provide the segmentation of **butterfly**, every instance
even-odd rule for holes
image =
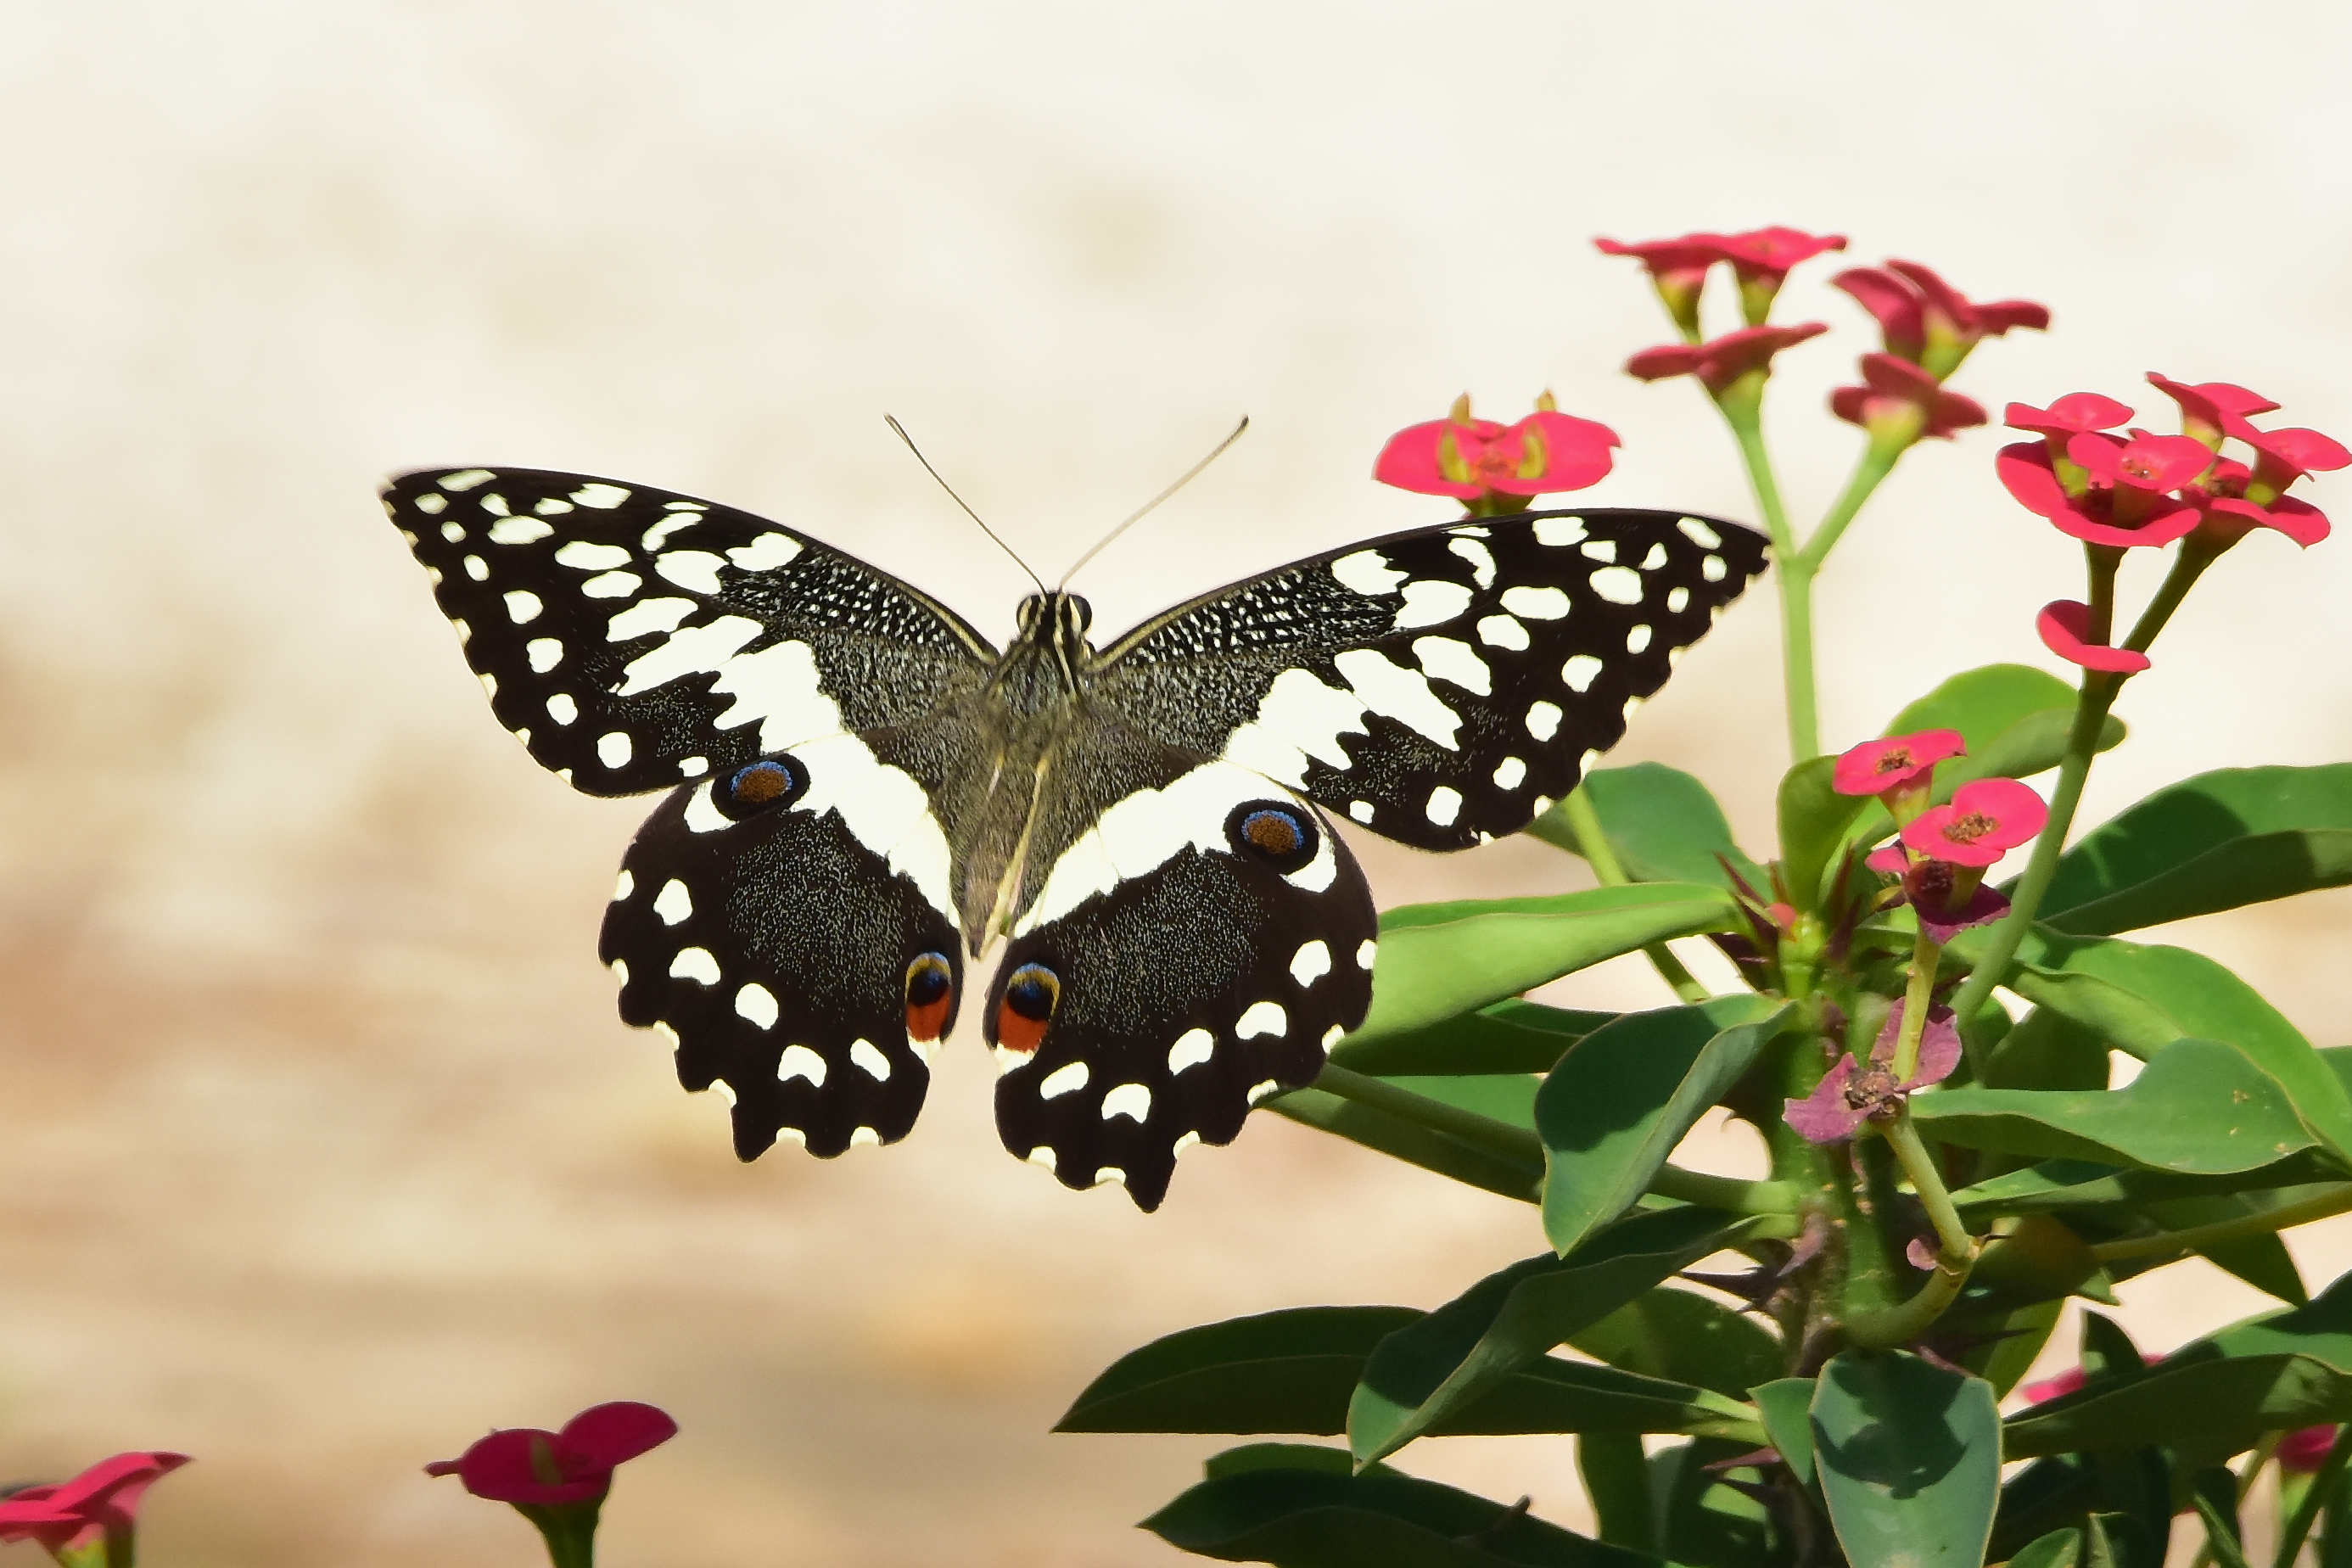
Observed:
[[[592,796],[667,792],[628,847],[600,937],[625,1020],[662,1035],[686,1089],[730,1090],[735,1152],[748,1162],[782,1137],[820,1156],[904,1137],[924,1103],[931,1055],[959,1016],[969,961],[1004,940],[981,1025],[1000,1068],[995,1112],[1004,1146],[1076,1189],[1117,1181],[1143,1210],[1157,1207],[1183,1150],[1231,1142],[1258,1100],[1315,1079],[1328,1050],[1370,1008],[1377,927],[1368,883],[1323,811],[1421,849],[1458,850],[1522,828],[1563,795],[1765,562],[1763,537],[1724,521],[1666,511],[1577,509],[1468,519],[1349,545],[1213,590],[1097,646],[1086,600],[1057,588],[1026,597],[1003,651],[929,595],[807,535],[741,511],[661,489],[567,472],[472,468],[406,473],[383,492],[500,720],[544,767]]]

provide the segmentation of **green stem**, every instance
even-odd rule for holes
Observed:
[[[1994,927],[1986,950],[1949,1004],[1957,1019],[1973,1019],[1993,987],[2002,980],[2053,876],[2107,715],[2122,683],[2116,676],[2085,671],[2058,781],[2052,796],[2048,822],[2036,841],[2027,867],[2011,898],[2011,907]]]
[[[1752,389],[1728,388],[1717,400],[1738,447],[1771,542],[1778,567],[1775,573],[1782,614],[1782,652],[1788,710],[1788,729],[1792,762],[1801,762],[1820,752],[1811,619],[1811,585],[1814,569],[1797,546],[1763,439],[1760,425],[1761,376]]]
[[[2219,556],[2220,552],[2199,544],[2193,539],[2184,544],[2170,571],[2133,628],[2123,646],[2135,651],[2146,652],[2200,575]]]
[[[1934,1160],[1916,1131],[1906,1107],[1882,1130],[1886,1142],[1903,1167],[1937,1234],[1939,1244],[1939,1259],[1971,1265],[1978,1246],[1961,1220]]]
[[[1799,553],[1809,574],[1819,571],[1848,526],[1879,484],[1888,476],[1909,444],[1896,445],[1874,441],[1865,448],[1843,491],[1830,508]]]
[[[1912,1297],[1891,1307],[1853,1315],[1844,1322],[1847,1337],[1857,1345],[1876,1350],[1912,1344],[1923,1336],[1962,1293],[1973,1264],[1972,1257],[1950,1261],[1939,1257],[1935,1270]]]
[[[2305,1494],[2283,1529],[2273,1561],[2274,1568],[2292,1568],[2304,1543],[2352,1457],[2352,1426],[2340,1426],[2334,1443],[2316,1471],[2312,1476]]]
[[[2307,1199],[2223,1221],[2094,1245],[2090,1253],[2100,1263],[2200,1249],[2242,1238],[2273,1232],[2352,1210],[2352,1184],[2324,1192]]]
[[[1598,881],[1605,886],[1626,885],[1631,880],[1612,846],[1586,789],[1580,783],[1561,804],[1562,814]],[[1664,942],[1650,943],[1642,950],[1656,971],[1682,1001],[1694,1005],[1707,1000],[1710,994]]]
[[[1669,1163],[1663,1165],[1648,1184],[1649,1193],[1697,1205],[1744,1214],[1793,1214],[1798,1206],[1795,1190],[1789,1184],[1771,1180],[1744,1180],[1696,1172]]]
[[[1546,1160],[1541,1142],[1532,1131],[1410,1090],[1381,1079],[1328,1063],[1315,1080],[1315,1087],[1338,1097],[1376,1109],[1448,1135],[1514,1163],[1542,1171]]]
[[[1916,935],[1897,1041],[1890,1065],[1897,1083],[1907,1083],[1916,1076],[1926,1022],[1931,1007],[1932,993],[1941,949],[1923,926]]]

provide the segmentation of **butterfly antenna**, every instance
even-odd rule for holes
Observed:
[[[885,414],[886,423],[936,482],[981,530],[1008,555],[1043,593],[1049,592],[1042,581],[1027,564],[979,515],[948,483],[924,456],[901,424],[894,416]]]
[[[1237,442],[1249,426],[1248,417],[1244,416],[1227,437],[1175,480],[1114,528],[1083,554],[1065,573],[1060,584],[1066,586],[1076,573],[1129,528],[1176,493]]]

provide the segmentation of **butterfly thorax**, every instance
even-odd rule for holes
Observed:
[[[1070,762],[1068,741],[1083,722],[1085,686],[1096,655],[1086,638],[1091,610],[1084,599],[1057,590],[1026,597],[1019,604],[1017,633],[995,666],[973,715],[981,765],[955,799],[941,802],[955,859],[957,911],[976,954],[994,933],[1005,931],[1034,889],[1027,886],[1030,868],[1059,852],[1052,811],[1040,809],[1054,795],[1054,781]]]

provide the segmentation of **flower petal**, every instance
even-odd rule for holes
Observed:
[[[1789,1099],[1785,1103],[1784,1119],[1789,1126],[1810,1142],[1822,1145],[1851,1139],[1865,1119],[1865,1110],[1847,1104],[1844,1089],[1858,1068],[1853,1055],[1847,1054],[1830,1068],[1814,1090],[1802,1099]]]
[[[1524,444],[1530,437],[1542,452],[1543,468],[1532,477],[1513,473],[1487,476],[1487,488],[1501,493],[1526,496],[1584,489],[1605,478],[1614,464],[1611,449],[1622,444],[1614,430],[1601,423],[1551,411],[1540,411],[1526,417],[1509,428]]]
[[[1832,285],[1852,296],[1880,325],[1887,352],[1916,362],[1924,347],[1925,331],[1922,300],[1917,290],[1892,273],[1881,268],[1855,268],[1840,272],[1831,279]]]
[[[1409,426],[1390,437],[1376,459],[1374,478],[1380,482],[1417,493],[1442,495],[1468,500],[1485,493],[1481,485],[1447,479],[1441,468],[1439,459],[1440,442],[1450,428],[1455,428],[1449,420],[1438,420]]]
[[[2126,405],[2095,393],[2082,392],[2063,395],[2044,409],[2014,401],[2007,405],[2003,420],[2009,426],[2048,436],[2063,437],[2078,433],[2103,430],[2123,425],[2132,417],[2133,411]]]
[[[2037,617],[2037,630],[2046,647],[2060,658],[2089,669],[2116,673],[2135,673],[2150,668],[2150,660],[2146,654],[2087,641],[2088,605],[2080,602],[2061,600],[2044,606]]]
[[[677,1423],[666,1411],[645,1403],[623,1401],[604,1403],[586,1409],[568,1422],[558,1436],[562,1447],[604,1471],[654,1448],[677,1434]]]
[[[1848,795],[1877,795],[1909,785],[1927,775],[1937,763],[1965,754],[1965,739],[1957,730],[1939,729],[1864,742],[1842,754],[1833,768],[1832,791]]]

